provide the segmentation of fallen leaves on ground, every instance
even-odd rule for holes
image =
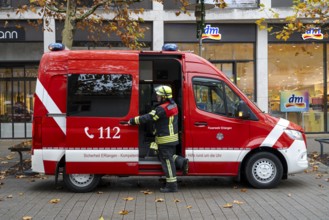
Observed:
[[[49,202],[49,203],[56,204],[61,201],[59,200],[61,199],[51,199]]]
[[[127,198],[123,198],[123,200],[127,201],[131,201],[135,199],[132,197],[125,197]]]
[[[323,174],[319,173],[316,175],[316,179],[321,179],[323,176]]]
[[[312,168],[313,171],[318,171],[319,167],[320,166],[314,165]]]
[[[239,191],[243,192],[247,192],[247,190],[248,189],[244,188]]]
[[[11,160],[15,158],[13,155],[7,155],[6,158],[7,160]]]
[[[164,202],[166,200],[162,198],[157,198],[156,197],[155,202]]]
[[[236,200],[235,201],[234,199],[233,204],[237,204],[240,205],[244,203],[244,202]]]
[[[150,190],[146,190],[144,191],[140,191],[145,195],[149,195],[153,193],[153,192],[150,191]]]
[[[24,175],[16,175],[15,179],[16,178],[17,179],[21,179],[27,177]]]
[[[130,212],[132,211],[124,210],[122,210],[118,213],[121,215],[126,215]]]
[[[26,220],[32,220],[32,217],[30,216],[25,216],[21,219]]]
[[[175,204],[176,203],[180,202],[180,200],[176,199],[174,199]]]
[[[233,204],[231,203],[225,203],[227,204],[223,205],[223,208],[232,208],[233,206]]]

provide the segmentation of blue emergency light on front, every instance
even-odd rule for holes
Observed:
[[[61,43],[51,43],[50,45],[49,43],[48,49],[51,51],[60,51],[65,49],[65,45]]]
[[[162,48],[163,51],[177,51],[178,50],[178,46],[175,44],[164,44]]]

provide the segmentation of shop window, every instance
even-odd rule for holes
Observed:
[[[324,100],[327,100],[324,96],[324,88],[323,49],[323,44],[312,43],[292,44],[278,44],[269,44],[268,53],[269,63],[268,73],[269,95],[269,112],[275,116],[286,118],[303,127],[306,132],[323,132],[325,127],[324,114]],[[304,94],[308,93],[309,106],[308,110],[301,108],[300,111],[296,108],[292,111],[287,112],[287,109],[282,110],[281,102],[289,99],[289,97],[282,97],[283,92],[287,94],[291,94],[290,100],[293,101],[292,95],[297,94]]]
[[[33,110],[34,96],[38,66],[36,65],[24,65],[26,66],[14,67],[6,67],[0,68],[0,128],[1,126],[0,134],[0,138],[30,138],[32,134],[31,131],[31,127],[33,115]]]
[[[0,0],[0,8],[9,8],[13,5],[11,5],[11,0]]]
[[[205,43],[202,45],[203,49],[203,57],[208,60],[212,63],[230,79],[234,83],[235,83],[240,90],[247,95],[250,100],[255,101],[255,86],[254,53],[254,43]],[[196,54],[199,54],[199,44],[195,43],[178,43],[178,48],[182,51],[190,51]]]
[[[70,116],[84,116],[107,117],[123,117],[129,112],[132,87],[132,76],[123,74],[69,74],[68,79],[68,88],[69,88],[67,101],[67,114]]]
[[[225,0],[226,5],[227,4],[226,8],[237,8],[242,9],[257,8],[258,6],[258,1],[260,0]],[[164,9],[167,10],[178,10],[182,7],[183,7],[182,3],[176,0],[167,0],[163,3],[164,5]],[[211,0],[206,0],[205,3],[212,4],[216,4]],[[194,4],[198,1],[190,1],[191,4]]]
[[[271,6],[272,8],[281,7],[292,7],[293,3],[293,0],[272,0],[271,2]]]

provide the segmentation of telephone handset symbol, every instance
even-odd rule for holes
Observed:
[[[84,129],[85,133],[86,134],[88,138],[92,139],[95,137],[93,136],[95,135],[91,134],[88,133],[89,127],[85,127]]]

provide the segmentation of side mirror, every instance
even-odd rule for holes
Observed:
[[[250,113],[249,108],[245,102],[241,100],[240,102],[239,100],[238,109],[238,117],[242,119],[246,119],[250,118]]]

